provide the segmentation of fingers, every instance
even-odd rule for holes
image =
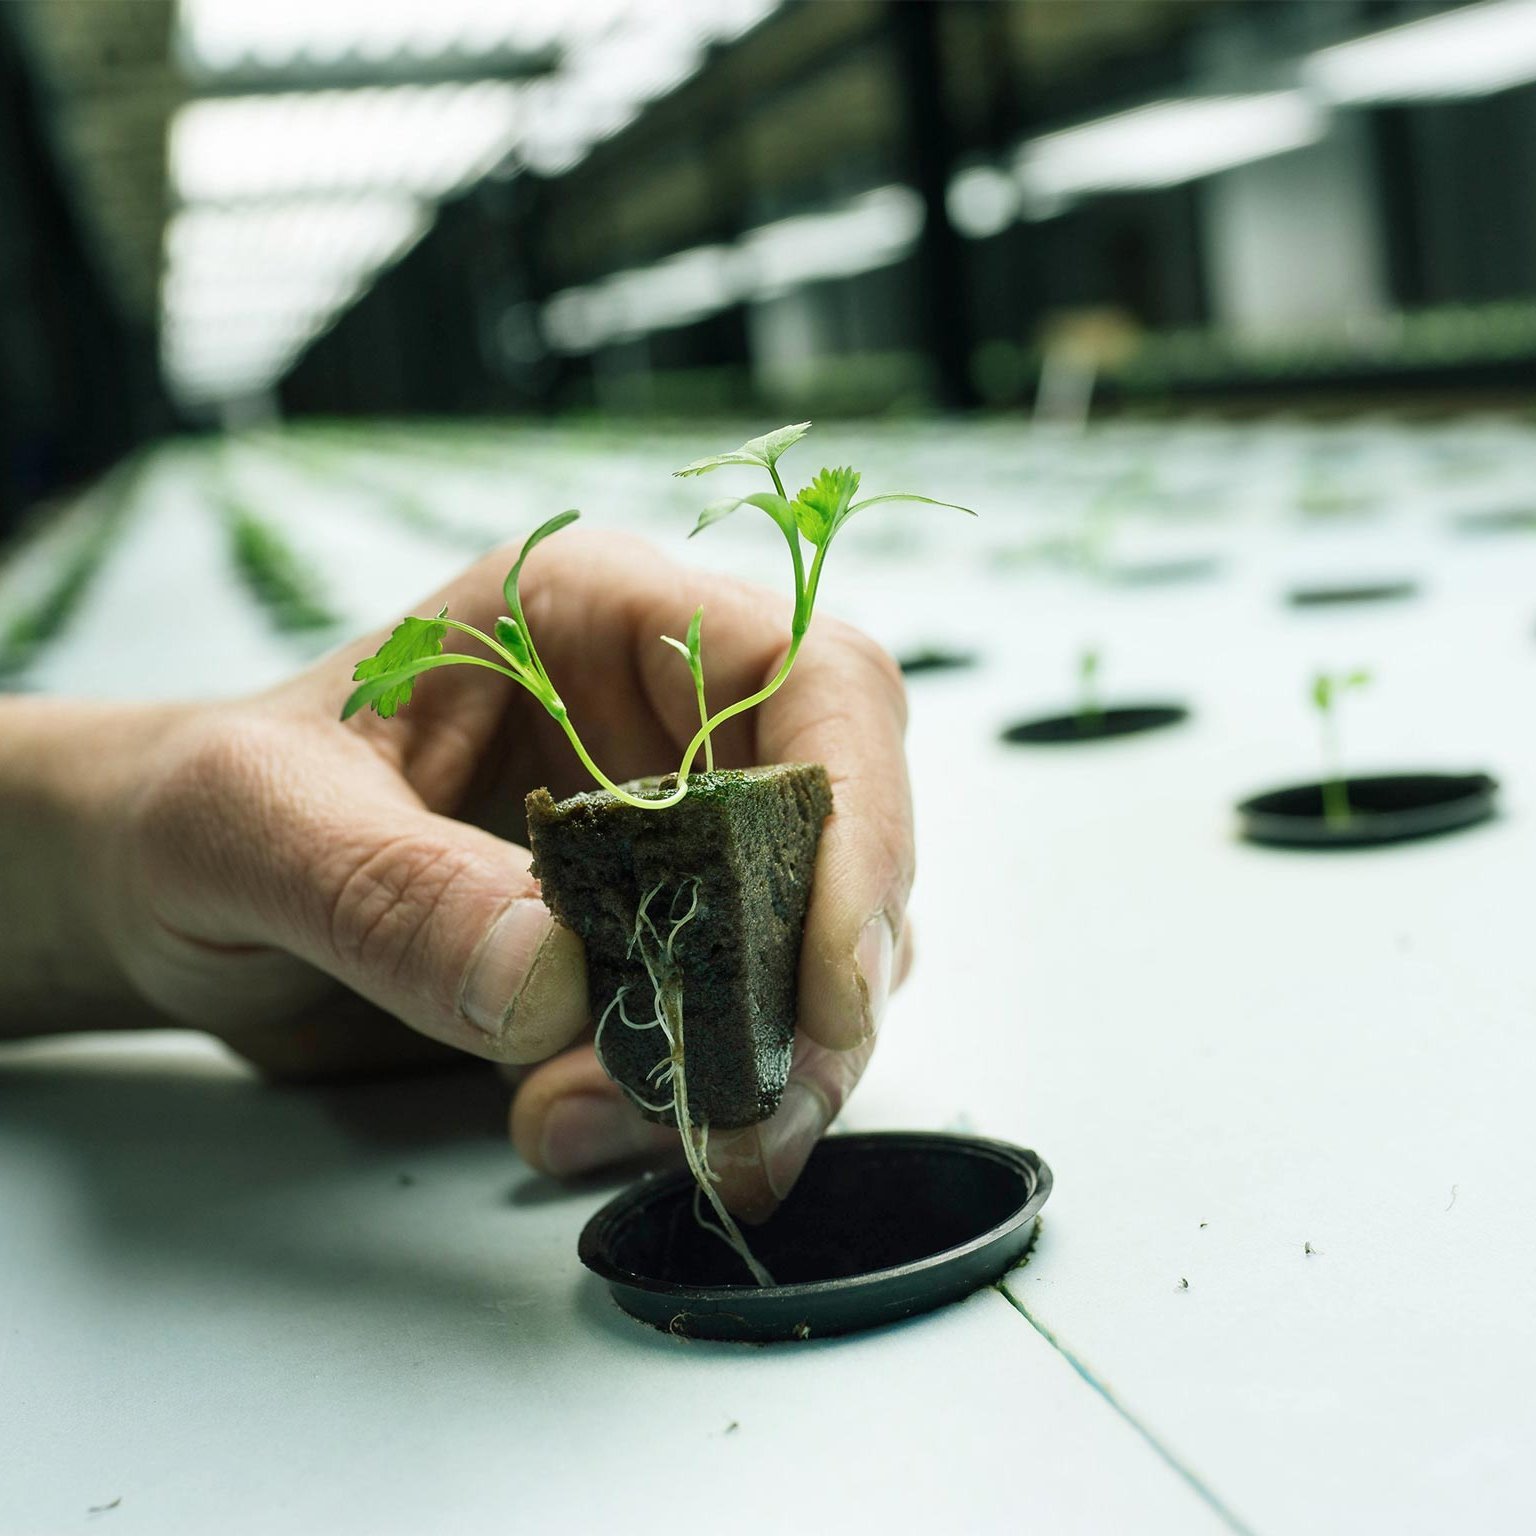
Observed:
[[[511,1110],[511,1134],[519,1154],[532,1166],[557,1177],[575,1176],[639,1157],[654,1157],[680,1151],[679,1132],[646,1120],[602,1070],[590,1046],[568,1052],[532,1071],[519,1089]],[[836,1118],[871,1057],[873,1038],[847,1051],[834,1051],[801,1039],[780,1108],[768,1121],[738,1131],[712,1131],[708,1143],[709,1166],[719,1177],[719,1191],[727,1207],[750,1223],[765,1221],[792,1189],[817,1141]]]
[[[511,1062],[539,1061],[568,1045],[586,1025],[585,958],[578,939],[551,919],[528,872],[529,853],[476,828],[426,810],[370,750],[350,734],[330,729],[312,738],[283,722],[214,713],[201,717],[190,740],[179,743],[144,811],[139,842],[149,905],[159,924],[193,947],[269,946],[297,956],[428,1037],[490,1059]]]
[[[762,731],[767,745],[783,760],[824,762],[832,781],[835,808],[823,830],[801,953],[798,1028],[812,1041],[834,1051],[852,1049],[873,1038],[896,980],[915,861],[911,804],[903,742],[907,710],[900,674],[891,658],[870,640],[846,626],[829,624],[815,645],[808,642],[797,677],[766,706]]]
[[[602,1069],[591,1046],[567,1052],[529,1073],[513,1100],[509,1127],[516,1150],[531,1166],[558,1177],[577,1175],[641,1156],[657,1156],[680,1148],[677,1131],[646,1120]]]

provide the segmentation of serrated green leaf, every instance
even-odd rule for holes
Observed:
[[[526,560],[534,548],[545,539],[577,521],[580,515],[579,511],[572,509],[551,518],[530,534],[524,543],[517,560],[505,578],[503,588],[505,600],[509,609],[520,621],[522,614],[518,585],[521,571]]]
[[[824,545],[846,517],[852,497],[857,491],[860,481],[858,472],[850,468],[831,469],[823,468],[811,484],[797,494],[791,508],[799,531],[815,546]]]
[[[712,503],[704,509],[690,534],[690,538],[745,505],[750,505],[765,511],[789,538],[795,538],[796,522],[789,504],[784,498],[772,492],[762,492],[743,497],[729,498]]]
[[[771,470],[783,453],[803,438],[810,428],[810,421],[785,426],[748,441],[739,448],[730,452],[697,460],[674,472],[675,477],[696,476],[728,465],[753,465]]]
[[[352,680],[369,686],[356,690],[349,700],[343,719],[365,703],[371,703],[380,717],[389,718],[411,699],[414,675],[423,669],[416,664],[440,655],[448,626],[441,621],[447,612],[446,605],[433,620],[409,616],[396,627],[374,655],[358,662]],[[388,686],[373,687],[382,681]]]

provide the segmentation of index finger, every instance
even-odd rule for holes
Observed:
[[[812,1042],[837,1052],[855,1048],[873,1037],[886,1001],[915,866],[911,797],[904,750],[907,710],[901,674],[894,660],[868,636],[836,620],[814,622],[789,683],[762,707],[758,743],[768,761],[821,762],[826,768],[833,788],[833,812],[822,833],[801,951],[798,1027]]]

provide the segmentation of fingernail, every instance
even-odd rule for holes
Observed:
[[[778,1112],[760,1128],[764,1173],[774,1197],[781,1201],[786,1198],[820,1137],[832,1119],[831,1109],[822,1093],[810,1083],[793,1079],[786,1088]]]
[[[531,897],[512,901],[483,936],[465,972],[459,998],[460,1012],[474,1027],[498,1040],[520,996],[531,986],[555,927],[544,902]]]
[[[540,1161],[547,1172],[558,1177],[584,1173],[643,1151],[649,1144],[645,1126],[634,1110],[617,1099],[593,1094],[573,1094],[556,1101],[547,1112],[540,1147]]]
[[[883,914],[878,914],[865,924],[856,945],[855,960],[863,1007],[862,1038],[873,1036],[883,1014],[889,995],[894,948],[894,941],[891,925]]]

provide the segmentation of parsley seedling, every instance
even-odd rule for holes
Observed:
[[[1101,725],[1103,718],[1103,711],[1098,692],[1098,680],[1101,658],[1097,648],[1087,647],[1080,653],[1077,670],[1079,689],[1078,722],[1081,729],[1088,730]]]
[[[493,636],[448,616],[446,608],[433,618],[407,617],[373,656],[359,663],[353,675],[358,686],[345,703],[343,720],[369,705],[386,719],[410,701],[416,678],[429,670],[449,665],[474,665],[501,674],[529,691],[558,723],[581,762],[602,788],[627,804],[652,811],[676,805],[687,792],[689,775],[702,749],[707,769],[713,766],[711,737],[724,723],[764,703],[787,682],[811,622],[825,559],[834,538],[854,514],[881,503],[909,502],[946,507],[976,515],[968,508],[910,493],[889,493],[855,501],[862,477],[853,468],[824,469],[791,499],[787,494],[777,466],[782,455],[804,437],[811,424],[802,422],[767,433],[728,453],[697,460],[674,473],[689,478],[727,466],[751,466],[767,471],[774,490],[713,502],[700,515],[690,537],[746,505],[765,511],[784,535],[791,555],[794,591],[790,646],[777,673],[764,687],[710,715],[707,710],[701,642],[702,608],[694,614],[685,642],[660,637],[684,656],[694,683],[701,724],[682,755],[674,788],[664,795],[641,797],[615,782],[592,760],[541,660],[522,607],[518,582],[527,557],[540,542],[574,523],[580,514],[572,509],[550,519],[529,536],[502,587],[509,613],[496,621]],[[470,636],[490,652],[490,657],[442,651],[449,628]]]
[[[1324,818],[1330,825],[1343,825],[1351,819],[1352,811],[1349,801],[1347,783],[1342,773],[1336,710],[1337,702],[1344,691],[1366,687],[1371,680],[1369,672],[1358,670],[1347,674],[1316,673],[1311,684],[1311,700],[1319,716],[1324,772],[1322,791]]]
[[[861,477],[853,468],[824,469],[791,500],[777,470],[780,457],[806,434],[810,423],[799,423],[755,438],[729,453],[695,461],[675,473],[687,478],[735,464],[766,470],[774,490],[717,501],[704,508],[692,532],[697,533],[746,505],[767,513],[788,542],[795,588],[790,644],[779,670],[765,686],[711,715],[707,703],[702,646],[703,608],[695,610],[683,640],[659,637],[683,656],[692,679],[701,724],[682,755],[674,789],[663,795],[643,797],[616,783],[597,766],[572,722],[539,653],[522,604],[519,586],[524,563],[537,544],[572,524],[580,514],[569,510],[543,524],[526,540],[502,587],[508,613],[495,621],[492,635],[448,616],[446,607],[432,618],[406,617],[373,656],[358,663],[343,719],[368,706],[387,719],[409,703],[417,678],[443,666],[472,665],[500,674],[529,691],[558,723],[579,759],[602,788],[625,804],[645,810],[662,810],[683,800],[694,761],[702,749],[706,771],[713,768],[712,734],[729,720],[764,703],[787,682],[811,622],[826,554],[837,534],[854,514],[877,504],[904,501],[954,507],[922,496],[895,493],[855,500]],[[622,1083],[633,1102],[654,1115],[674,1115],[695,1187],[695,1219],[734,1249],[759,1285],[773,1284],[770,1273],[756,1260],[716,1188],[718,1180],[708,1161],[709,1122],[690,1111],[683,1017],[683,979],[677,952],[678,936],[700,916],[700,879],[681,870],[674,888],[658,883],[640,899],[627,947],[646,972],[644,987],[620,986],[599,1016],[592,1046],[601,1064],[606,1030],[659,1030],[667,1048],[647,1078],[655,1102]],[[473,638],[489,655],[443,652],[450,628]],[[704,1213],[701,1198],[713,1209],[713,1219]]]

